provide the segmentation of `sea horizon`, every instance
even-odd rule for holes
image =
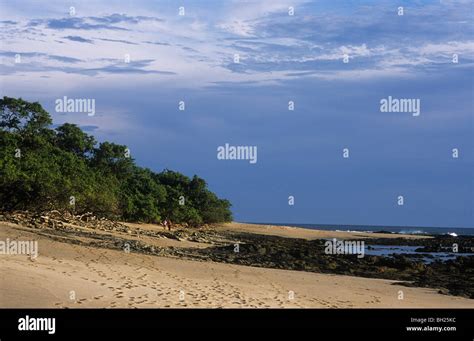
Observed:
[[[379,231],[385,231],[396,234],[430,235],[441,235],[462,236],[470,236],[474,235],[474,228],[466,227],[440,227],[418,226],[398,226],[376,225],[363,225],[341,224],[322,224],[300,223],[286,223],[252,222],[243,221],[242,223],[260,225],[288,226],[293,227],[318,230],[338,231],[349,232],[358,232],[373,233]]]

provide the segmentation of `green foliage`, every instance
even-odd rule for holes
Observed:
[[[105,142],[98,145],[93,136],[89,136],[74,124],[65,123],[54,130],[49,128],[52,122],[49,114],[37,103],[32,103],[19,99],[4,97],[0,101],[0,210],[45,210],[50,209],[73,210],[79,213],[91,211],[98,215],[133,221],[158,222],[166,218],[175,223],[187,223],[192,226],[231,220],[230,202],[219,198],[207,189],[207,183],[195,175],[192,179],[182,174],[168,170],[158,173],[137,166],[128,155],[126,146]],[[75,199],[71,206],[71,197]]]
[[[143,220],[151,222],[159,222],[161,219],[161,212],[159,208],[159,204],[166,199],[166,192],[165,188],[153,179],[153,173],[149,170],[135,167],[128,177],[121,183],[122,209],[122,214],[126,220]]]
[[[86,157],[93,153],[96,142],[93,136],[89,136],[80,129],[80,128],[73,124],[66,123],[56,129],[57,133],[55,142],[57,146],[63,150],[74,153],[78,156],[82,157]]]

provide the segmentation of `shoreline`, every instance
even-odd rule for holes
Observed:
[[[391,234],[372,232],[355,232],[341,231],[325,230],[311,229],[293,226],[281,225],[264,225],[249,223],[230,222],[232,223],[226,223],[220,224],[215,228],[218,229],[232,231],[238,230],[242,232],[269,235],[292,238],[301,238],[310,240],[315,239],[330,238],[353,239],[386,238],[426,239],[427,238],[432,238],[432,236],[426,235],[398,234]]]
[[[464,227],[440,227],[418,226],[408,226],[410,227],[398,226],[372,225],[325,224],[321,224],[275,223],[245,222],[240,222],[234,221],[230,223],[261,226],[286,227],[312,230],[354,233],[366,233],[370,234],[375,233],[379,233],[408,236],[409,235],[431,237],[440,235],[463,236],[474,236],[474,227],[470,228]],[[472,230],[472,233],[458,233],[460,229],[463,232]],[[433,230],[446,230],[442,232],[433,232]],[[358,230],[358,228],[364,227],[364,229]]]
[[[389,242],[422,243],[428,246],[439,242],[437,238],[408,235],[403,237],[380,234],[380,239],[358,233],[303,229],[294,227],[266,226],[232,223],[197,229],[183,228],[167,231],[162,226],[150,224],[109,222],[105,225],[93,226],[86,222],[59,224],[59,220],[48,219],[39,224],[27,222],[21,225],[3,220],[0,224],[0,238],[37,240],[39,244],[39,257],[33,260],[24,255],[10,256],[0,255],[0,263],[6,274],[0,281],[2,289],[0,300],[5,307],[48,307],[224,307],[273,308],[291,307],[296,308],[367,308],[444,307],[459,308],[474,307],[474,300],[469,297],[470,274],[462,271],[465,264],[452,262],[459,274],[441,265],[422,265],[412,258],[400,257],[391,260],[386,257],[368,256],[363,259],[349,256],[325,255],[321,246],[325,238],[357,239],[369,243],[381,240]],[[79,298],[72,301],[64,297],[67,288],[80,293]],[[290,292],[295,293],[296,300],[287,298]],[[187,299],[178,299],[182,289]],[[235,243],[239,244],[239,253],[234,253]],[[450,286],[454,282],[465,290]],[[399,300],[400,291],[405,298]],[[126,244],[129,248],[128,252],[123,248]]]
[[[433,289],[399,286],[395,281],[329,274],[321,274],[290,270],[271,269],[139,254],[79,245],[55,241],[41,236],[37,238],[45,251],[34,261],[24,256],[11,257],[7,259],[0,257],[0,261],[4,274],[0,282],[2,289],[0,299],[3,308],[466,308],[473,307],[474,301],[466,298],[442,295]],[[27,238],[32,236],[31,232],[25,231],[20,227],[21,232],[16,231],[18,237]],[[397,299],[401,290],[404,295],[404,300]],[[6,229],[2,226],[2,239]],[[294,294],[290,300],[289,292]]]

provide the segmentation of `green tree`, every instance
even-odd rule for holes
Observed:
[[[180,173],[168,170],[158,173],[137,166],[129,156],[126,146],[104,141],[97,148],[95,138],[83,132],[77,125],[66,123],[54,130],[50,128],[52,121],[50,116],[37,102],[32,103],[19,99],[4,97],[0,101],[0,210],[12,210],[16,209],[41,211],[50,209],[73,210],[77,213],[91,211],[98,215],[134,221],[156,222],[166,217],[177,223],[186,223],[194,225],[232,220],[229,201],[220,199],[207,189],[207,183],[196,175],[192,179]],[[72,197],[75,205],[70,205]]]
[[[52,122],[51,118],[48,112],[46,112],[38,102],[33,102],[33,103],[25,101],[21,98],[17,99],[4,96],[2,100],[0,100],[0,128],[7,131],[32,134],[40,132],[48,127]]]
[[[96,142],[93,136],[90,136],[85,133],[75,124],[66,123],[56,128],[57,133],[56,136],[56,145],[63,150],[73,153],[81,157],[85,158],[91,156],[94,151],[94,149]]]

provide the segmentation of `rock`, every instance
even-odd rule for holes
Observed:
[[[447,295],[449,294],[449,290],[445,288],[443,288],[437,291],[439,292],[437,293]]]

